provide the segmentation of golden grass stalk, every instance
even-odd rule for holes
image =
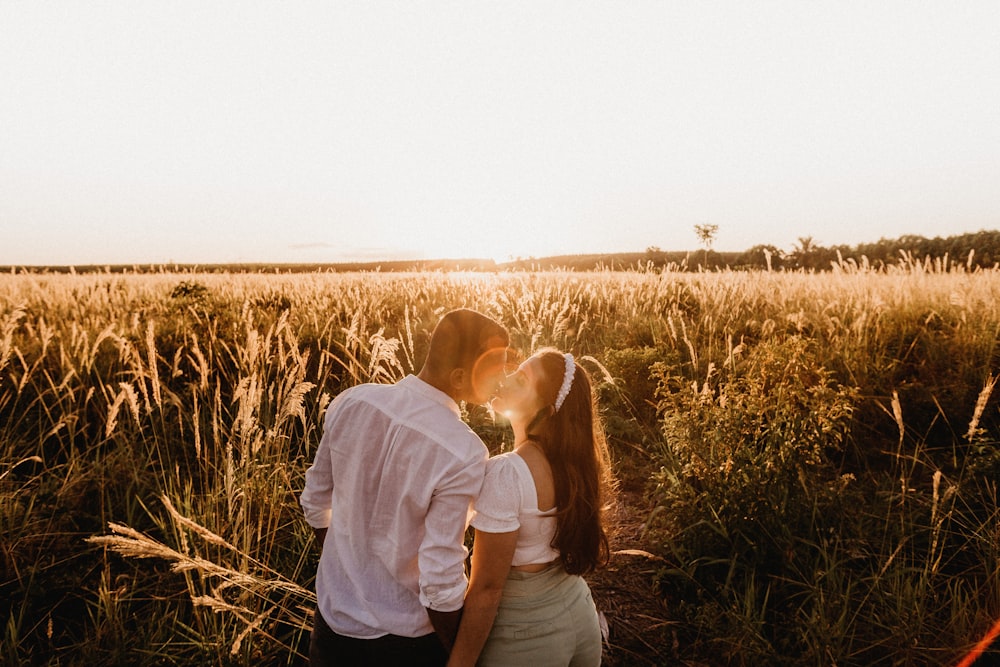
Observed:
[[[30,462],[43,463],[43,459],[36,455],[25,457],[9,466],[0,476],[0,482],[17,467],[24,463]]]
[[[189,584],[188,593],[193,606],[207,608],[216,613],[228,613],[243,626],[230,645],[230,655],[238,655],[250,634],[258,633],[278,645],[283,641],[260,628],[265,621],[281,622],[303,630],[308,629],[310,622],[309,610],[315,607],[315,594],[241,552],[225,538],[179,513],[168,497],[162,499],[181,540],[182,546],[180,551],[126,525],[109,522],[110,535],[91,536],[85,540],[89,543],[103,546],[127,558],[157,558],[170,562],[171,572],[195,574],[203,580],[217,581],[210,595],[200,595]],[[226,549],[238,558],[244,570],[190,553],[185,534],[188,530],[208,544]],[[241,603],[235,604],[225,599],[222,592],[229,589],[239,590]],[[278,602],[269,593],[278,593],[280,597]],[[296,651],[295,646],[285,646],[285,650]],[[249,566],[259,571],[253,572],[245,570]]]
[[[234,585],[246,590],[258,592],[273,590],[279,590],[294,594],[307,602],[315,602],[314,593],[283,577],[252,558],[247,558],[248,562],[263,569],[271,578],[266,578],[238,570],[203,558],[178,551],[151,537],[123,524],[108,522],[112,535],[91,536],[84,541],[106,547],[127,558],[158,558],[171,562],[171,570],[175,572],[193,571],[208,577],[218,578],[226,585]],[[177,512],[165,496],[163,500],[174,523],[188,529],[209,543],[239,553],[236,547],[220,536]]]
[[[991,373],[979,394],[974,409],[973,417],[971,419],[965,438],[971,442],[977,433],[981,418],[994,388],[1000,376],[995,378]]]
[[[7,317],[6,317],[0,330],[0,373],[5,368],[11,357],[13,349],[13,337],[20,321],[25,315],[24,311],[20,309],[16,309]]]
[[[903,417],[902,408],[897,390],[893,390],[891,404],[893,417],[894,417],[898,430],[899,436],[898,446],[901,452],[903,446],[905,435],[905,425]]]
[[[207,542],[213,544],[235,551],[236,548],[220,536],[197,523],[185,517],[178,512],[168,497],[165,494],[161,499],[171,517],[175,523],[189,529]]]
[[[138,425],[139,421],[139,408],[137,395],[133,387],[129,384],[124,382],[119,382],[120,389],[108,411],[108,416],[105,428],[105,437],[110,437],[117,425],[118,414],[122,405],[127,401],[133,418]]]

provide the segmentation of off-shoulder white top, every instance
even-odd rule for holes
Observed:
[[[523,458],[515,452],[509,452],[490,458],[486,463],[486,473],[479,496],[474,505],[475,514],[470,525],[481,531],[492,533],[519,531],[512,565],[516,566],[551,562],[559,558],[559,552],[551,546],[556,528],[555,509],[540,511],[537,505],[537,491],[529,469]]]

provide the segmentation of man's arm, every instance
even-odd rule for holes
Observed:
[[[328,530],[328,528],[313,528],[316,542],[318,545],[321,552],[322,550]]]
[[[450,612],[442,612],[427,608],[428,615],[436,633],[442,644],[449,653],[452,650],[458,631],[463,612],[463,608]]]
[[[330,450],[327,440],[329,432],[325,425],[323,435],[318,446],[314,461],[306,471],[305,476],[305,485],[299,499],[304,515],[305,520],[314,531],[321,550],[331,518],[331,504],[333,481],[330,457]]]
[[[425,521],[425,536],[418,553],[418,565],[420,572],[420,599],[428,614],[431,623],[445,648],[450,651],[457,634],[462,615],[462,606],[468,582],[465,570],[467,551],[464,541],[470,517],[470,508],[481,486],[485,467],[485,447],[482,458],[459,467],[441,480],[433,496]]]

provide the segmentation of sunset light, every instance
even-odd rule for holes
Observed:
[[[695,224],[718,225],[716,251],[741,251],[761,243],[787,250],[805,235],[823,244],[854,244],[913,234],[936,237],[1000,226],[1000,85],[1000,4],[986,0],[959,3],[639,2],[420,3],[116,2],[0,2],[0,79],[5,101],[0,107],[0,265],[140,263],[352,262],[450,258],[510,259],[584,253],[698,250]]]

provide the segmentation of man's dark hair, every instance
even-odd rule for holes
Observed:
[[[456,368],[470,368],[489,348],[506,347],[509,343],[509,335],[504,327],[492,319],[476,311],[468,309],[456,309],[445,314],[439,322],[432,333],[425,366],[436,373],[447,373]]]

